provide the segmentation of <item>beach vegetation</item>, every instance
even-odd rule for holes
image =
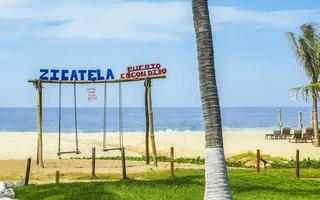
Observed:
[[[235,155],[227,158],[226,163],[227,167],[236,168],[254,168],[256,164],[256,154],[250,151]],[[265,168],[275,169],[292,168],[296,168],[296,161],[292,159],[287,159],[279,157],[274,157],[266,154],[262,154],[261,157],[268,162]],[[175,162],[179,164],[190,164],[205,165],[205,159],[200,157],[193,158],[183,157],[175,158]],[[300,168],[305,169],[320,169],[320,160],[310,159],[311,158],[306,158],[300,161]],[[125,160],[132,161],[146,161],[146,157],[144,156],[139,157],[127,156]],[[97,157],[96,160],[121,160],[121,156],[111,156],[109,157]],[[158,162],[169,162],[171,161],[170,157],[164,156],[158,156]],[[91,157],[71,157],[71,159],[82,159],[91,160]],[[150,158],[150,161],[153,161],[153,158]]]

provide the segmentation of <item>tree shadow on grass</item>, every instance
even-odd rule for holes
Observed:
[[[104,183],[68,183],[64,184],[54,184],[34,186],[28,186],[23,188],[17,191],[17,198],[20,200],[26,200],[35,199],[39,200],[43,199],[52,200],[62,200],[69,199],[67,200],[89,199],[87,200],[94,199],[102,199],[115,200],[119,199],[118,195],[111,191],[106,188]]]
[[[284,198],[286,197],[298,199],[302,198],[305,199],[313,199],[320,196],[320,183],[309,181],[302,181],[293,178],[285,179],[282,177],[273,177],[261,175],[257,175],[255,176],[246,177],[244,176],[240,176],[231,178],[231,186],[233,193],[237,196],[248,196],[253,195],[251,196],[270,197],[276,195],[280,196]]]
[[[82,183],[68,183],[33,186],[28,186],[17,190],[17,198],[21,200],[28,199],[38,199],[55,200],[66,199],[75,200],[84,199],[88,200],[92,199],[96,200],[101,199],[115,200],[122,199],[185,199],[185,197],[191,197],[188,199],[197,199],[202,198],[203,188],[204,190],[203,176],[187,176],[178,178],[155,180],[136,180],[130,179],[118,181],[106,182]]]

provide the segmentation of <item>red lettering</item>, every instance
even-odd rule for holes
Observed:
[[[123,73],[120,74],[120,79],[125,79],[125,74]]]

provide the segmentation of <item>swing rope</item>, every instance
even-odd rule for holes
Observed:
[[[104,112],[103,127],[103,149],[106,149],[106,139],[107,123],[107,81],[105,81],[104,88]]]
[[[62,125],[61,121],[62,115],[62,100],[61,102],[62,96],[62,84],[63,83],[59,82],[59,107],[58,126],[59,130],[58,153],[57,153],[59,157],[62,154],[74,153],[78,154],[80,153],[79,149],[78,138],[78,125],[77,108],[77,101],[76,97],[77,95],[76,88],[76,84],[74,81],[74,115],[75,131],[76,147],[76,151],[61,152],[61,135]]]
[[[76,88],[76,84],[74,81],[74,108],[75,122],[75,126],[76,142],[76,149],[77,153],[79,151],[78,144],[78,126],[77,111],[77,100],[76,96],[77,96]]]
[[[106,146],[106,140],[107,122],[107,82],[105,82],[104,89],[104,107],[103,132],[103,147],[102,151],[120,150],[122,151],[124,149],[123,134],[123,116],[122,97],[122,87],[121,82],[120,80],[118,91],[119,89],[118,104],[118,125],[119,143],[119,147],[115,148],[111,148],[107,149]]]
[[[59,125],[58,124],[59,128],[59,139],[58,148],[58,152],[62,151],[61,150],[61,82],[59,82],[59,123],[58,121]]]
[[[120,147],[122,150],[124,146],[123,143],[123,121],[122,117],[123,113],[122,106],[122,90],[121,81],[119,81],[119,137]]]

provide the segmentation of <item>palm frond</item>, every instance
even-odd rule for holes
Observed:
[[[296,56],[298,60],[301,65],[303,70],[306,74],[311,83],[316,83],[319,81],[320,69],[320,40],[319,38],[317,26],[313,24],[308,23],[301,26],[302,35],[297,38],[293,32],[288,32],[287,34]]]
[[[301,100],[306,101],[306,102],[310,100],[311,97],[311,100],[314,94],[319,100],[320,88],[320,83],[314,83],[316,84],[311,84],[297,87],[290,89],[290,94],[295,98],[299,100]]]
[[[311,82],[314,83],[318,82],[318,81],[320,66],[317,66],[317,58],[316,56],[317,54],[315,49],[314,46],[311,46],[309,41],[305,38],[301,37],[298,42],[299,42],[299,50],[301,58],[300,60],[302,63],[303,68]]]

